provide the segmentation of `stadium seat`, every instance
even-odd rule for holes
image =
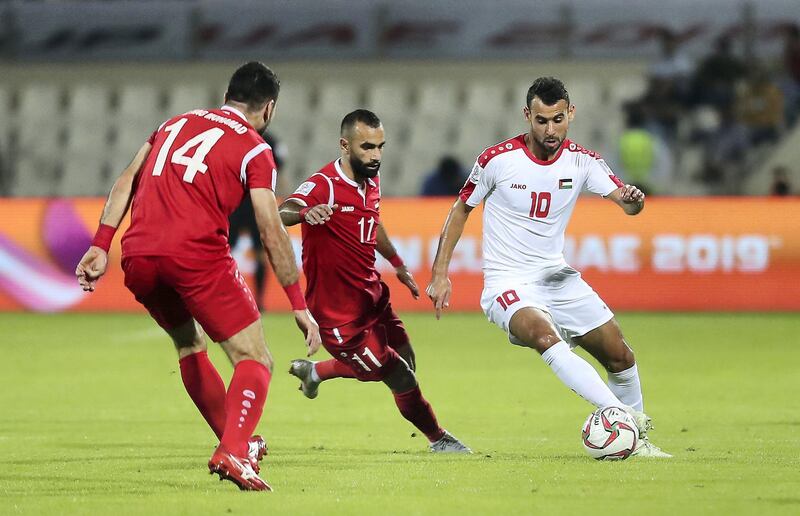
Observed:
[[[21,155],[15,162],[14,166],[15,170],[14,182],[12,188],[13,195],[20,196],[46,196],[57,195],[57,184],[58,172],[53,164],[53,160],[45,158],[41,156]]]
[[[497,119],[498,117],[505,116],[507,112],[507,89],[501,82],[477,81],[466,84],[465,89],[465,101],[463,111],[466,114],[473,116],[480,116],[489,119]]]
[[[318,87],[318,92],[316,106],[314,112],[315,116],[326,118],[333,118],[340,122],[343,117],[348,113],[363,106],[359,87],[357,82],[324,81]]]
[[[57,188],[58,195],[69,196],[104,196],[108,194],[108,190],[104,176],[105,169],[104,164],[97,154],[89,153],[84,153],[67,157],[63,163],[63,170]]]
[[[369,86],[366,92],[366,99],[365,106],[369,109],[373,111],[382,119],[390,118],[394,119],[401,118],[407,114],[411,90],[408,84],[395,81],[379,81]]]
[[[610,83],[608,88],[609,100],[614,109],[621,109],[624,104],[631,101],[642,97],[645,92],[647,85],[646,78],[642,75],[632,75],[630,76],[622,77],[615,80]]]
[[[102,85],[93,83],[86,83],[73,86],[68,90],[68,105],[66,114],[68,123],[85,122],[93,122],[104,119],[108,117],[110,100],[110,92],[108,88]]]
[[[198,84],[179,84],[172,87],[167,93],[167,103],[164,112],[163,118],[171,117],[195,109],[203,109],[216,108],[222,102],[218,98],[216,103],[211,103],[211,97],[209,89],[206,85]]]
[[[65,119],[67,132],[65,152],[70,153],[96,153],[104,159],[108,148],[108,139],[110,92],[106,87],[93,84],[80,84],[70,89],[68,94],[69,100]]]
[[[417,94],[416,107],[415,111],[418,117],[422,119],[439,118],[451,118],[459,113],[457,109],[459,98],[459,94],[458,89],[455,83],[448,81],[425,81],[418,87]]]
[[[160,92],[156,86],[151,84],[133,84],[124,86],[118,91],[117,124],[135,123],[144,123],[150,125],[161,123],[167,116],[161,109],[161,97]]]
[[[452,149],[452,154],[466,167],[471,166],[477,156],[487,147],[505,139],[501,134],[497,121],[497,117],[491,118],[482,116],[468,115],[459,119],[458,123],[455,129],[455,135],[456,139]]]

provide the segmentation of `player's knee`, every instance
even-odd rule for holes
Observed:
[[[609,357],[608,363],[604,364],[608,371],[613,372],[620,372],[630,368],[635,364],[635,357],[633,351],[624,343],[619,347],[620,351],[613,356]]]
[[[402,392],[406,392],[418,386],[416,377],[414,373],[404,361],[400,361],[398,365],[384,378],[384,382],[392,391],[397,393]]]
[[[540,353],[544,353],[548,349],[557,343],[562,339],[556,334],[550,331],[544,332],[536,331],[534,328],[525,335],[525,337],[520,339],[525,343],[527,347],[534,349]]]
[[[416,364],[415,355],[413,349],[410,344],[406,344],[396,349],[396,351],[401,357],[408,365],[411,371],[416,371]]]

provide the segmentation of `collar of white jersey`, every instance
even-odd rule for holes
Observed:
[[[228,105],[223,105],[220,109],[224,111],[229,111],[239,116],[243,120],[249,124],[249,123],[246,117],[242,112],[235,108]]]
[[[347,176],[343,171],[341,167],[341,158],[338,158],[334,163],[335,168],[339,176],[348,184],[360,190],[361,186],[355,181]],[[377,186],[375,182],[369,178],[367,180],[372,187]]]

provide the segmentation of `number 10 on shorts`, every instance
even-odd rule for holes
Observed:
[[[496,298],[496,300],[501,306],[505,310],[507,310],[509,306],[516,302],[521,301],[514,289],[505,292]]]

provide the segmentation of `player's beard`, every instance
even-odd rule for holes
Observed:
[[[558,136],[544,137],[540,140],[538,140],[539,145],[549,154],[553,154],[556,153],[563,143],[566,137],[566,136],[559,138]],[[553,140],[552,142],[547,140]]]
[[[354,173],[357,177],[368,178],[374,178],[378,174],[380,167],[380,161],[376,161],[370,162],[370,165],[377,165],[372,168],[370,167],[355,156],[351,156],[349,162]]]

